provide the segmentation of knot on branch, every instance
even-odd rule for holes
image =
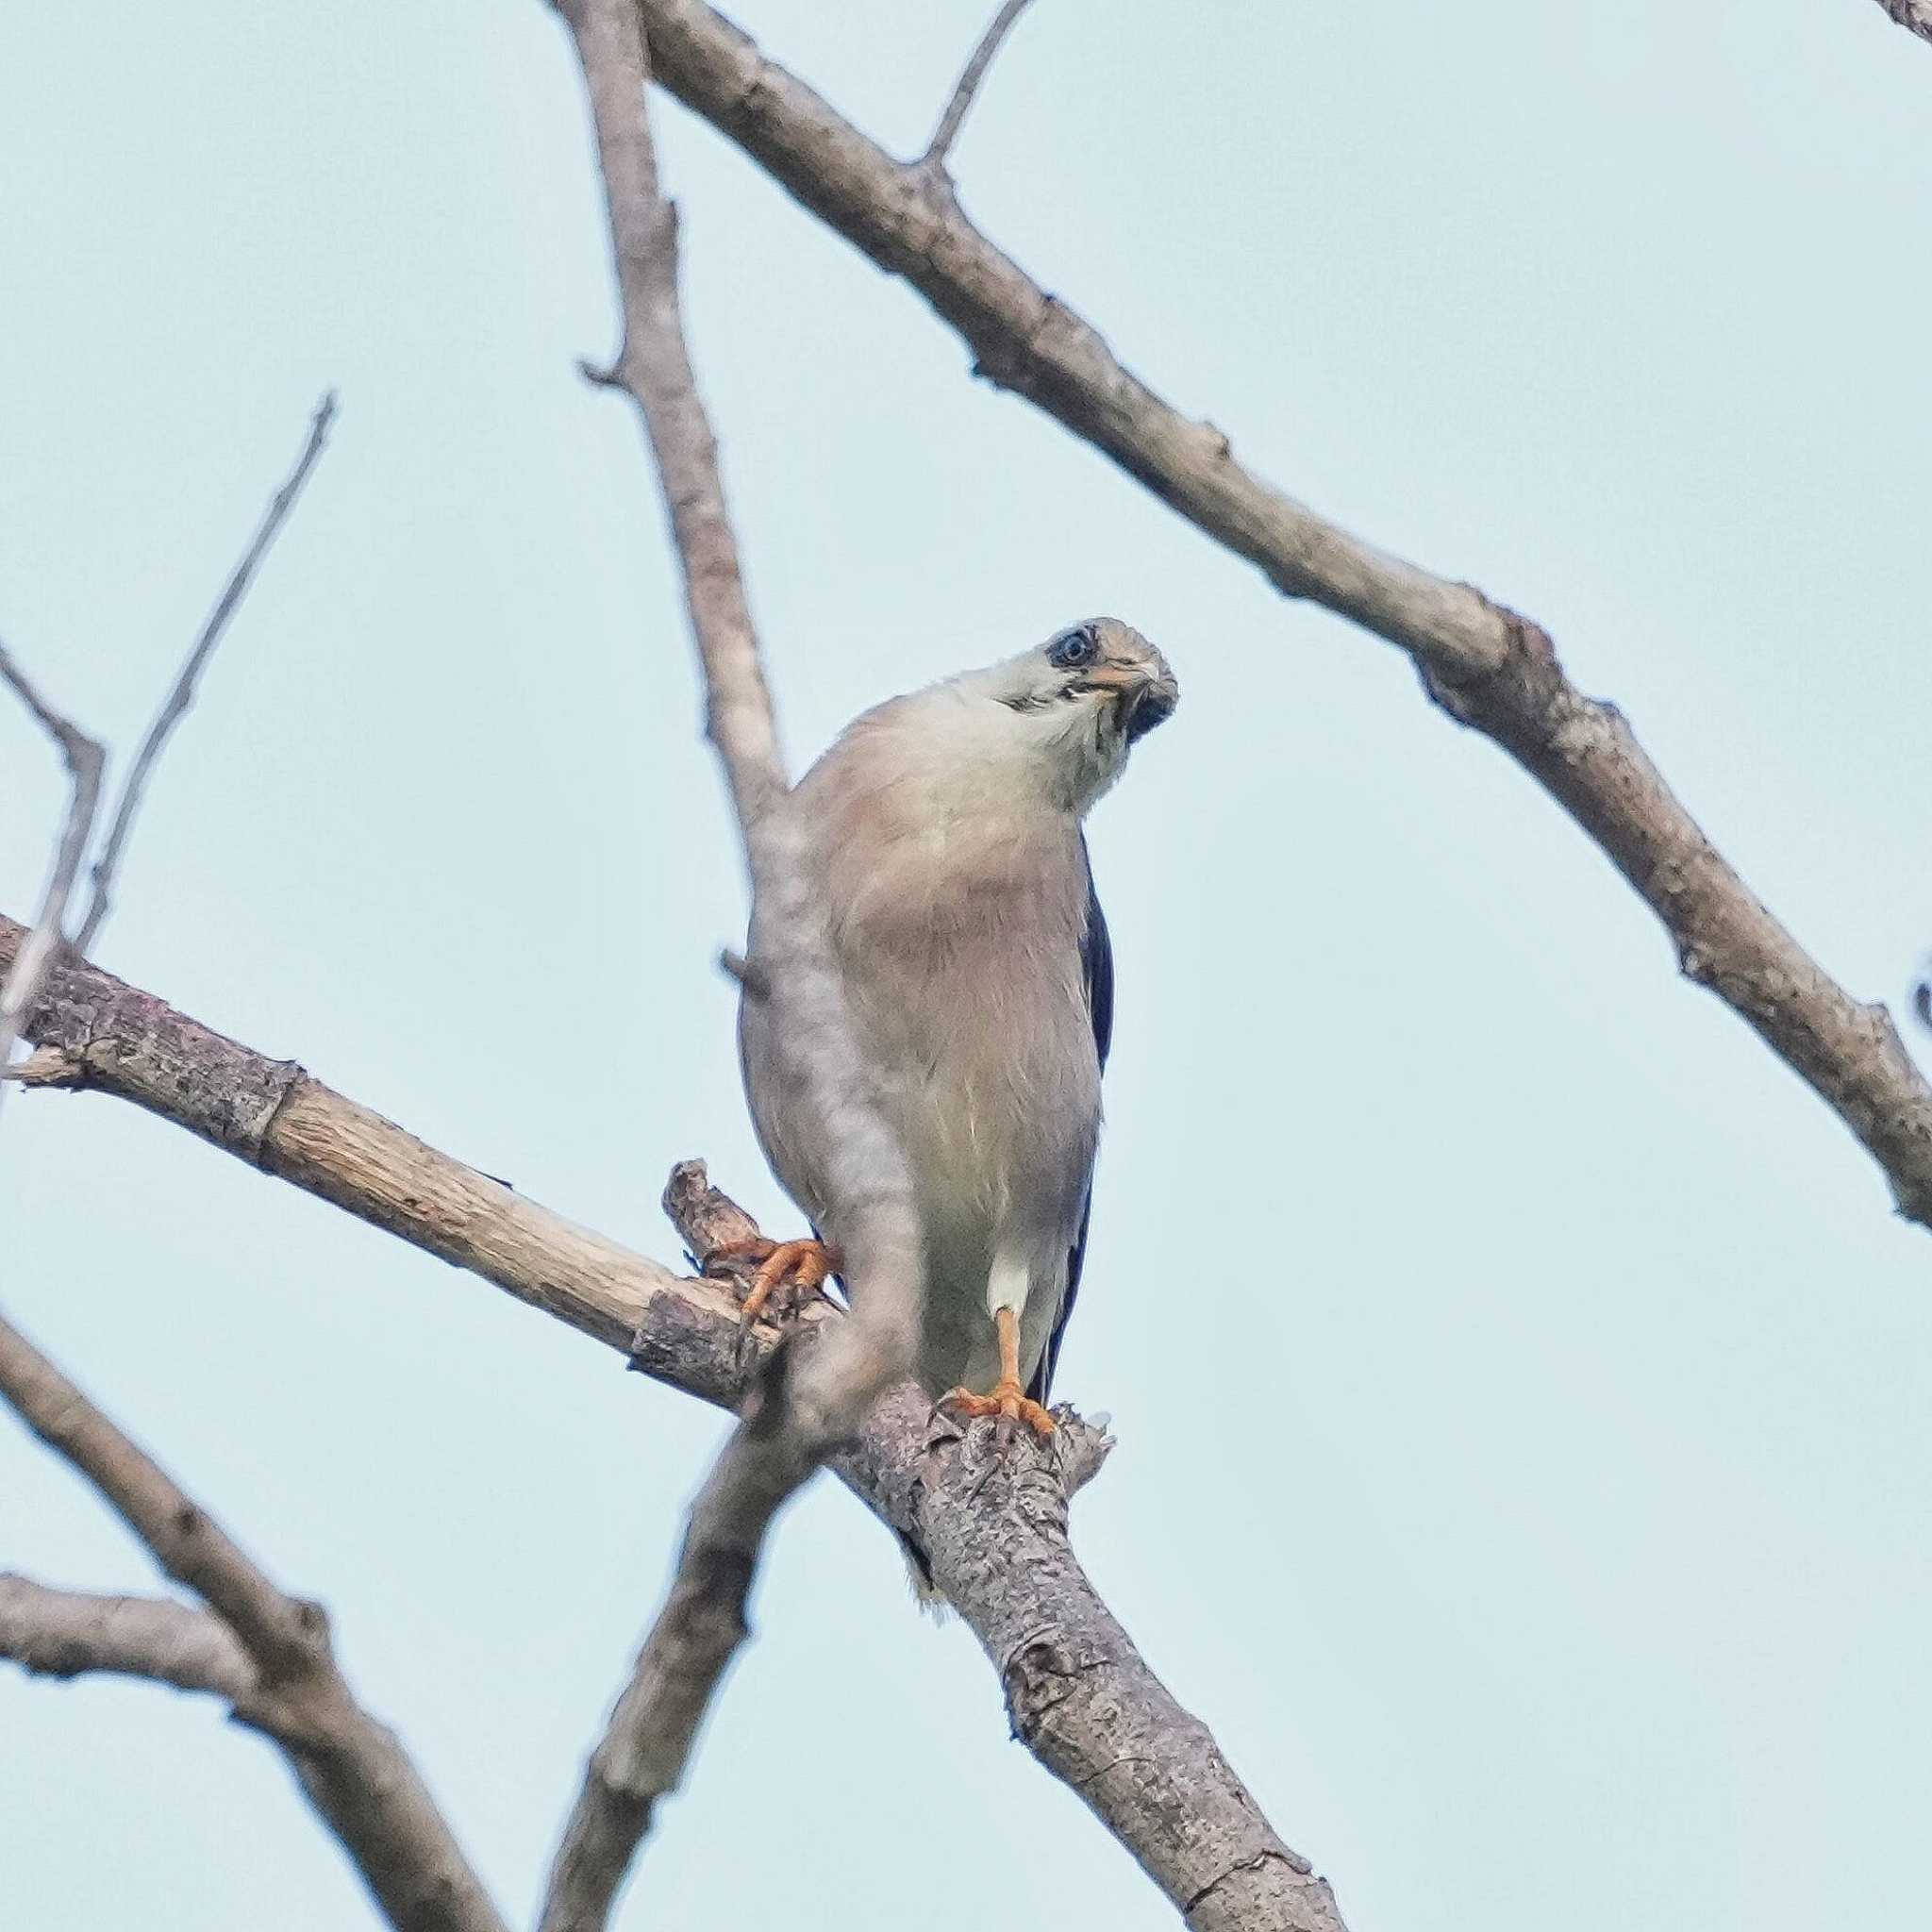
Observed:
[[[1513,745],[1550,734],[1558,704],[1568,686],[1551,637],[1541,625],[1489,597],[1475,586],[1458,587],[1475,599],[1500,630],[1502,649],[1494,661],[1482,670],[1464,673],[1419,655],[1415,658],[1419,679],[1428,698],[1458,723]]]
[[[1010,1731],[1014,1739],[1032,1748],[1052,1710],[1071,1695],[1082,1672],[1095,1667],[1093,1663],[1081,1664],[1067,1647],[1043,1635],[1024,1644],[1008,1659],[1002,1674]]]
[[[1020,1640],[1004,1661],[1000,1674],[1012,1737],[1037,1751],[1056,1711],[1082,1690],[1084,1681],[1128,1662],[1090,1637],[1070,1639],[1044,1626]],[[1099,1724],[1085,1740],[1085,1752],[1117,1757],[1121,1734],[1119,1723],[1128,1712],[1106,1685],[1095,1685],[1091,1693],[1091,1713]],[[1106,1767],[1096,1761],[1087,1768],[1070,1762],[1067,1771],[1091,1777]]]

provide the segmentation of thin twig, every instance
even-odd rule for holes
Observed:
[[[206,622],[175,683],[150,726],[122,789],[109,833],[91,871],[92,891],[88,910],[74,941],[77,952],[87,954],[111,907],[111,886],[148,779],[170,734],[193,703],[198,679],[321,457],[338,406],[334,391],[325,393],[313,414],[305,445],[296,465],[272,501],[252,540]]]
[[[910,1363],[922,1292],[919,1232],[906,1162],[884,1123],[835,967],[820,903],[807,889],[771,705],[708,419],[696,388],[680,316],[675,211],[662,195],[645,103],[649,70],[634,0],[564,0],[563,10],[584,71],[609,219],[623,318],[621,354],[598,381],[626,391],[638,408],[662,487],[708,696],[708,727],[729,784],[753,885],[751,960],[764,977],[777,1051],[806,1108],[826,1177],[826,1234],[843,1251],[858,1309],[790,1373],[774,1373],[747,1407],[694,1502],[673,1586],[591,1759],[557,1854],[540,1922],[543,1932],[594,1932],[605,1924],[657,1800],[680,1782],[699,1724],[745,1631],[744,1607],[765,1536],[776,1512]]]
[[[236,1716],[281,1744],[311,1802],[356,1865],[375,1900],[398,1932],[506,1932],[505,1924],[469,1866],[410,1760],[391,1733],[358,1706],[333,1661],[326,1617],[319,1606],[284,1595],[212,1519],[16,1329],[0,1319],[0,1393],[40,1439],[91,1482],[173,1579],[202,1597],[245,1655],[255,1679],[236,1704]],[[226,1684],[194,1683],[230,1695]]]
[[[1028,5],[1030,0],[1005,0],[964,67],[918,166],[935,175],[941,172],[992,61],[1003,42]]]
[[[47,970],[62,941],[66,908],[90,839],[98,802],[105,758],[101,745],[46,705],[4,644],[0,644],[0,678],[12,688],[40,724],[58,743],[71,777],[70,802],[36,923],[0,986],[0,1100],[4,1100],[10,1057]]]
[[[1512,756],[1600,847],[1669,932],[1683,974],[1714,992],[1833,1109],[1885,1172],[1900,1214],[1932,1227],[1932,1088],[1910,1060],[1884,1007],[1859,1001],[1830,977],[1754,894],[1662,778],[1618,708],[1582,693],[1567,677],[1545,631],[1467,584],[1437,575],[1375,548],[1290,497],[1240,462],[1225,433],[1179,412],[1121,364],[1095,327],[1025,275],[948,200],[931,194],[920,167],[896,161],[715,10],[693,0],[640,0],[657,78],[887,273],[905,277],[974,351],[977,373],[1023,396],[1149,488],[1164,504],[1229,551],[1256,564],[1284,595],[1316,601],[1406,651],[1432,701]]]
[[[1087,1579],[1067,1540],[1063,1494],[1097,1469],[1107,1443],[1098,1432],[1061,1417],[1059,1466],[982,1484],[962,1444],[933,1440],[927,1398],[908,1379],[875,1406],[851,1449],[834,1453],[832,1468],[881,1522],[918,1543],[941,1590],[974,1633],[1000,1676],[1024,1746],[1086,1804],[1198,1932],[1333,1931],[1333,1901],[1281,1841],[1201,1724],[1177,1707]],[[542,1208],[283,1061],[270,1060],[91,965],[62,962],[35,1015],[35,1040],[65,1059],[69,1084],[120,1097],[499,1289],[619,1354],[654,1379],[725,1409],[737,1408],[774,1344],[756,1330],[749,1364],[741,1353],[738,1302],[719,1282],[678,1274]],[[675,1174],[665,1205],[687,1245],[700,1252],[758,1228],[691,1165]],[[854,1325],[822,1303],[799,1315],[802,1329]],[[25,934],[0,915],[0,969]]]

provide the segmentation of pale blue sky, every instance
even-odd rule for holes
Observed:
[[[1267,588],[1020,403],[970,381],[958,342],[681,111],[661,109],[667,170],[685,210],[691,322],[795,757],[872,700],[1109,609],[1164,645],[1186,698],[1092,827],[1121,963],[1121,1015],[1090,1282],[1062,1367],[1067,1395],[1115,1416],[1121,1449],[1076,1513],[1079,1546],[1127,1624],[1365,1932],[1759,1932],[1923,1922],[1932,1742],[1932,1258],[1848,1135],[1721,1007],[1677,981],[1667,942],[1597,854],[1501,756],[1428,709],[1394,653]],[[709,963],[743,908],[651,485],[628,415],[573,374],[613,341],[606,246],[573,61],[540,6],[201,5],[183,10],[11,8],[0,33],[0,636],[125,755],[327,384],[343,398],[336,443],[160,775],[101,961],[584,1221],[670,1257],[654,1202],[670,1160],[691,1153],[781,1223],[738,1095],[729,991]],[[1228,429],[1246,460],[1360,532],[1540,616],[1585,687],[1614,697],[1725,852],[1851,989],[1899,1003],[1932,924],[1924,874],[1932,477],[1932,57],[1866,0],[1631,0],[1614,8],[1039,4],[1017,32],[957,157],[970,210],[1157,387]],[[724,1424],[500,1295],[104,1098],[14,1102],[0,1139],[0,1298],[292,1587],[328,1599],[358,1686],[403,1731],[506,1907],[526,1915],[584,1751],[661,1588],[682,1506]],[[1076,1803],[1007,1741],[994,1681],[967,1635],[913,1614],[888,1539],[826,1485],[787,1517],[757,1604],[758,1639],[629,1897],[625,1926],[888,1928],[978,1907],[1010,1871],[1038,1924],[1155,1929],[1171,1914]],[[368,1923],[356,1885],[262,1745],[163,1691],[0,1680],[0,1866],[12,1915],[42,1931],[317,1932]],[[917,148],[986,8],[757,0],[743,22],[889,145]],[[149,1587],[150,1567],[78,1484],[0,1423],[0,1565],[97,1589]],[[60,787],[46,748],[0,708],[0,903],[18,914],[37,891]]]

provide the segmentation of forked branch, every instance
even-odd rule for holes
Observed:
[[[1884,1171],[1900,1214],[1932,1227],[1932,1090],[1908,1057],[1884,1007],[1860,1002],[1835,981],[1757,899],[1664,781],[1616,707],[1583,694],[1567,678],[1546,632],[1469,585],[1439,576],[1373,547],[1278,490],[1239,461],[1225,433],[1182,414],[1121,364],[1093,325],[1030,278],[944,197],[932,196],[920,165],[896,161],[702,0],[639,0],[657,78],[758,162],[791,194],[889,273],[907,279],[971,348],[978,373],[1030,401],[1128,473],[1211,539],[1258,567],[1282,594],[1314,600],[1406,651],[1439,707],[1500,745],[1568,812],[1624,876],[1670,934],[1682,974],[1714,992],[1832,1108]]]
[[[1060,1466],[1036,1456],[1008,1474],[976,1466],[968,1444],[928,1429],[928,1401],[904,1381],[874,1407],[854,1443],[830,1458],[839,1476],[886,1524],[919,1543],[939,1587],[974,1633],[1000,1677],[1017,1735],[1042,1765],[1074,1790],[1198,1932],[1335,1932],[1340,1924],[1326,1885],[1286,1847],[1199,1722],[1174,1703],[1088,1580],[1067,1539],[1066,1491],[1092,1474],[1107,1447],[1100,1433],[1063,1416]],[[99,970],[69,961],[58,965],[30,1023],[42,1084],[121,1097],[475,1275],[624,1355],[652,1377],[723,1407],[738,1407],[755,1370],[740,1357],[737,1300],[716,1282],[681,1276],[568,1221],[425,1143],[285,1061],[270,1060]],[[687,1245],[701,1252],[755,1225],[691,1166],[675,1174],[666,1202]],[[0,915],[0,971],[15,956],[25,929]],[[807,1330],[850,1324],[823,1311],[803,1318]],[[758,1329],[753,1364],[768,1359],[773,1338]]]
[[[397,1739],[358,1706],[333,1659],[326,1619],[319,1606],[285,1595],[208,1515],[17,1330],[0,1319],[0,1394],[37,1436],[89,1481],[147,1548],[164,1573],[206,1602],[208,1613],[167,1602],[75,1598],[12,1578],[0,1580],[0,1652],[35,1670],[120,1669],[226,1697],[237,1718],[279,1744],[312,1805],[353,1860],[378,1907],[398,1932],[507,1932],[504,1924]]]

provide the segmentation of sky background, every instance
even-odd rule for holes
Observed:
[[[1724,1009],[1680,981],[1651,917],[1557,808],[1494,750],[1427,708],[1397,653],[1265,585],[1022,403],[970,381],[959,343],[703,127],[667,104],[658,124],[686,226],[690,318],[794,758],[870,702],[1109,610],[1164,646],[1185,698],[1091,826],[1121,1001],[1088,1286],[1061,1368],[1065,1395],[1113,1415],[1121,1447],[1074,1516],[1078,1547],[1129,1629],[1365,1932],[1735,1932],[1924,1923],[1932,1748],[1932,1255],[1844,1129]],[[671,1259],[656,1200],[670,1162],[698,1153],[775,1227],[791,1221],[744,1123],[720,946],[741,932],[744,900],[650,479],[628,411],[574,374],[615,340],[606,239],[575,62],[539,5],[200,5],[183,10],[10,8],[0,35],[0,637],[124,760],[328,385],[342,396],[336,441],[153,788],[100,962],[578,1219]],[[1847,987],[1900,1005],[1932,927],[1924,858],[1932,478],[1932,56],[1867,0],[1627,0],[1616,8],[1039,4],[1005,53],[956,157],[968,210],[1166,395],[1229,430],[1243,459],[1349,527],[1538,616],[1583,688],[1613,697],[1724,851]],[[353,1682],[401,1731],[507,1910],[526,1919],[580,1764],[663,1586],[682,1508],[726,1424],[505,1297],[110,1099],[26,1096],[0,1123],[0,1301],[291,1588],[329,1601]],[[1007,1740],[995,1681],[968,1633],[915,1615],[890,1540],[829,1481],[785,1518],[756,1602],[757,1637],[627,1898],[625,1926],[891,1928],[977,1908],[1013,1883],[1029,1922],[1134,1932],[1172,1914],[1079,1805]],[[12,1913],[40,1931],[315,1932],[370,1923],[357,1883],[270,1752],[207,1706],[138,1684],[51,1685],[0,1674],[0,1866]],[[757,0],[741,21],[888,146],[917,150],[988,8]],[[0,1565],[82,1588],[152,1588],[152,1568],[88,1491],[0,1417]],[[49,749],[0,705],[0,906],[30,908],[62,796]]]

